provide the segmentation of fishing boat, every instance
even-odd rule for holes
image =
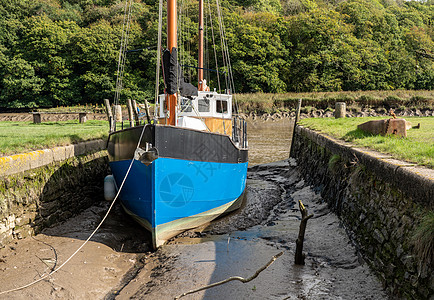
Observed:
[[[223,94],[209,89],[203,74],[204,69],[203,36],[203,3],[199,2],[199,10],[198,87],[184,81],[177,53],[177,15],[176,0],[167,0],[167,7],[167,49],[163,51],[162,67],[165,85],[165,93],[157,96],[154,120],[148,123],[113,131],[108,136],[108,154],[110,166],[123,208],[140,224],[150,231],[154,248],[161,246],[169,239],[184,231],[203,225],[223,214],[240,207],[245,190],[248,164],[248,146],[245,120],[239,119],[233,109],[233,96],[228,88]]]

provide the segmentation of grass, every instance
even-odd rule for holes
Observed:
[[[73,121],[45,122],[36,125],[31,122],[16,122],[6,121],[0,122],[0,156],[8,155],[46,148],[71,144],[83,141],[102,138],[107,138],[109,129],[107,121],[89,120],[85,123],[81,124],[77,120]]]
[[[246,113],[252,112],[261,113],[269,113],[294,110],[300,98],[303,102],[303,107],[310,106],[320,109],[334,108],[335,102],[345,102],[349,108],[351,106],[374,107],[383,107],[396,109],[402,107],[407,108],[434,109],[434,91],[420,90],[394,90],[392,91],[352,91],[330,92],[291,93],[280,94],[262,93],[256,93],[236,94],[236,98],[240,111]]]
[[[406,117],[405,119],[410,122],[414,126],[420,123],[420,129],[409,129],[407,132],[407,138],[402,138],[391,135],[387,136],[382,136],[369,134],[357,129],[357,125],[361,124],[370,120],[381,119],[385,117],[367,117],[365,118],[344,118],[340,119],[328,118],[313,118],[300,120],[300,124],[304,126],[327,134],[333,137],[344,140],[356,145],[376,150],[383,153],[387,153],[399,159],[434,168],[434,117]]]

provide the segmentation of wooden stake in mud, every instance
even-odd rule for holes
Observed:
[[[296,241],[295,264],[300,265],[304,265],[305,263],[305,256],[303,253],[303,246],[304,238],[307,222],[307,220],[314,216],[313,215],[313,214],[309,215],[307,210],[304,206],[300,199],[299,201],[299,207],[301,212],[302,218],[300,225],[299,233],[298,237]]]
[[[293,157],[294,136],[295,136],[296,126],[297,125],[299,120],[301,107],[302,103],[302,99],[299,99],[298,102],[296,110],[296,115],[294,123],[293,131],[292,135],[291,140],[290,154],[289,157]]]

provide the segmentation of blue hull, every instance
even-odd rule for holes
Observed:
[[[139,161],[135,160],[124,186],[120,194],[120,198],[124,207],[131,215],[151,232],[153,236],[154,247],[158,247],[168,239],[185,230],[196,227],[208,222],[222,214],[239,206],[241,197],[245,189],[248,163],[225,163],[188,160],[160,157],[147,166]],[[117,186],[120,185],[132,160],[128,160],[111,161],[110,164]]]

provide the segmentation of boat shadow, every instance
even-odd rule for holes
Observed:
[[[108,162],[105,156],[88,161],[80,161],[76,166],[67,163],[63,165],[53,173],[43,187],[38,203],[38,213],[35,219],[34,224],[37,232],[45,235],[58,237],[75,239],[85,241],[99,225],[109,209],[111,202],[104,200],[104,178],[108,173]],[[92,242],[101,243],[108,246],[117,252],[142,253],[152,249],[151,235],[128,216],[117,201],[101,226],[91,239]]]

